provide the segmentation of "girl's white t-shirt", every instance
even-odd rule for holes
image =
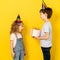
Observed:
[[[17,40],[17,38],[21,38],[22,38],[22,34],[18,33],[19,34],[12,33],[10,36],[10,40],[14,41],[13,47],[15,47]],[[17,37],[15,36],[17,35]]]

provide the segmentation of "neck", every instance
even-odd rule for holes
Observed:
[[[22,32],[15,32],[16,34],[20,34]]]
[[[48,22],[50,20],[46,18],[45,21],[46,22]]]

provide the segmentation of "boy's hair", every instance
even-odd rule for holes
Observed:
[[[13,33],[18,32],[20,24],[23,23],[22,21],[18,23],[15,22],[17,21],[14,21],[11,26],[11,29],[10,33]]]
[[[51,18],[52,14],[52,9],[48,7],[44,9],[39,10],[41,11],[39,12],[46,13],[47,13],[47,18]]]

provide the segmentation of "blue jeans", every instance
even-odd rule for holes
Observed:
[[[50,60],[50,51],[51,47],[45,48],[46,47],[41,47],[42,49],[44,60]]]

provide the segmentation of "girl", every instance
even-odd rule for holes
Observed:
[[[11,43],[10,44],[11,48],[11,52],[13,59],[14,60],[23,60],[24,56],[24,49],[23,42],[22,33],[21,35],[23,28],[23,23],[20,19],[20,18],[19,14],[16,20],[17,21],[14,21],[11,27],[11,29],[10,34],[11,32],[10,39]]]

